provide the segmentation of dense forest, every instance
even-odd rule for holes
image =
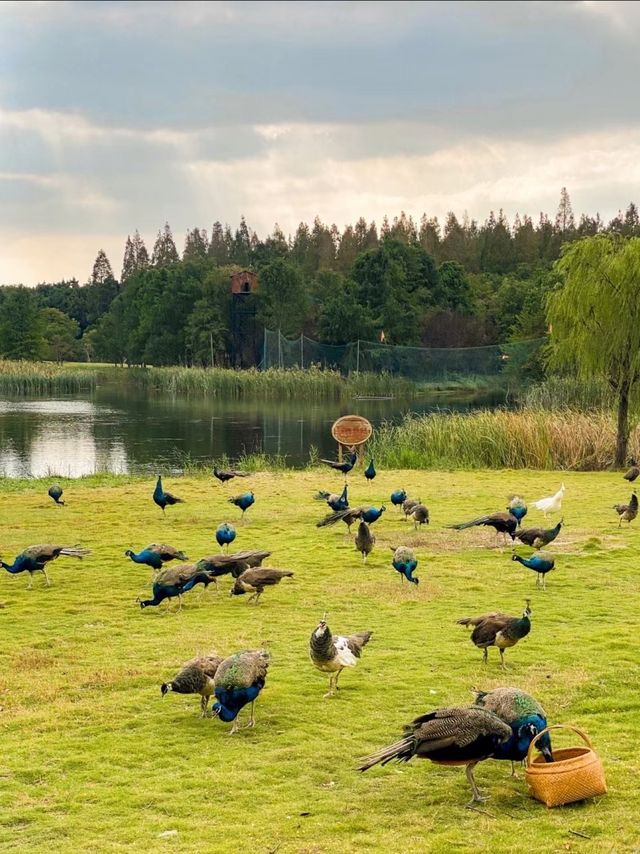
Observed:
[[[484,224],[449,213],[444,224],[424,215],[418,224],[403,213],[390,222],[386,217],[379,228],[363,219],[341,231],[316,219],[311,227],[304,222],[288,238],[276,224],[272,234],[262,241],[243,219],[235,231],[217,221],[210,232],[197,227],[187,233],[181,258],[168,223],[159,231],[150,255],[138,232],[127,238],[119,280],[103,250],[99,250],[89,281],[82,286],[77,280],[40,284],[34,288],[7,286],[0,288],[0,353],[8,358],[105,361],[133,364],[212,364],[230,364],[230,274],[237,269],[250,269],[258,272],[257,318],[262,325],[292,337],[301,333],[325,343],[338,344],[356,340],[378,340],[383,330],[386,343],[437,347],[466,347],[539,337],[545,333],[544,297],[557,280],[552,268],[564,244],[602,232],[640,236],[640,216],[634,203],[608,223],[583,215],[576,223],[567,191],[563,188],[556,217],[540,214],[536,223],[527,215],[508,222],[502,211],[490,214]]]

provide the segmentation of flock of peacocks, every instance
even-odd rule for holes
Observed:
[[[545,712],[535,698],[516,688],[506,687],[487,692],[478,691],[472,706],[440,708],[422,715],[405,727],[401,739],[362,760],[360,771],[394,760],[407,761],[415,756],[445,765],[464,765],[474,802],[483,800],[472,773],[476,763],[489,758],[517,762],[525,759],[532,740],[548,726]],[[250,594],[248,601],[257,604],[265,589],[295,575],[292,571],[261,566],[271,552],[250,550],[228,553],[238,533],[232,524],[223,521],[214,534],[221,553],[204,556],[192,564],[185,552],[165,543],[148,545],[137,553],[130,549],[124,553],[132,562],[153,568],[152,597],[138,602],[142,610],[177,596],[181,608],[183,595],[201,583],[205,588],[226,574],[232,577],[230,596]],[[270,660],[268,650],[241,650],[223,658],[214,654],[189,659],[171,681],[161,684],[162,697],[169,692],[199,695],[203,718],[213,697],[212,715],[232,724],[231,734],[239,730],[239,711],[251,706],[246,728],[255,725],[254,705],[265,684]],[[546,591],[546,576],[555,566],[555,556],[545,549],[560,535],[563,518],[552,527],[523,528],[523,521],[529,510],[522,496],[513,495],[503,510],[446,527],[460,531],[473,527],[490,527],[507,542],[517,540],[534,551],[527,557],[513,552],[511,559],[536,573],[536,585]],[[358,523],[355,546],[365,565],[377,542],[370,528],[382,518],[386,506],[349,506],[347,478],[357,461],[356,453],[350,453],[344,461],[321,461],[345,476],[344,487],[339,493],[317,492],[314,499],[326,502],[331,512],[316,523],[320,529],[342,521],[350,534],[353,523]],[[309,654],[312,664],[329,678],[328,698],[338,692],[338,679],[344,668],[355,668],[373,632],[366,630],[343,635],[333,635],[324,615],[309,637]],[[530,633],[532,610],[528,598],[521,617],[495,612],[456,619],[457,624],[472,628],[471,639],[487,663],[489,647],[497,648],[504,669],[504,652]],[[31,590],[34,572],[42,572],[49,586],[46,565],[61,556],[81,559],[91,553],[83,547],[48,544],[27,547],[11,564],[0,563],[11,574],[27,572]],[[391,567],[408,586],[419,585],[417,556],[411,546],[391,545]],[[417,527],[430,522],[428,507],[418,498],[412,498],[401,488],[390,495],[390,503]],[[164,490],[160,476],[151,497],[165,515],[166,508],[182,503],[182,499]],[[533,503],[545,516],[561,511],[565,488],[563,483],[558,493]],[[639,510],[635,489],[628,503],[613,506],[621,521],[633,522]],[[227,499],[242,512],[241,522],[256,500],[253,490]],[[212,474],[224,484],[249,473],[215,468]],[[546,761],[554,761],[549,737],[546,733],[536,744]],[[57,505],[64,506],[62,489],[56,484],[49,489],[49,495]],[[634,462],[624,477],[632,483],[640,474],[640,470]],[[370,483],[377,476],[373,460],[363,473]]]

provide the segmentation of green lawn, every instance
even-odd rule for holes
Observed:
[[[237,488],[206,478],[166,478],[165,487],[187,500],[163,516],[151,500],[154,479],[96,477],[64,484],[67,507],[57,508],[45,493],[49,482],[0,482],[1,554],[5,561],[32,543],[83,544],[94,551],[84,562],[61,558],[50,566],[51,589],[38,574],[29,593],[27,575],[0,574],[0,798],[0,850],[9,851],[362,852],[596,852],[630,852],[640,848],[637,812],[640,759],[639,520],[620,532],[611,504],[628,499],[631,489],[619,473],[481,472],[384,472],[369,486],[360,473],[352,479],[351,504],[379,501],[399,486],[421,497],[431,509],[431,526],[417,534],[392,506],[374,527],[378,545],[364,569],[343,526],[315,529],[326,506],[311,499],[316,488],[341,489],[341,478],[328,470],[255,475]],[[477,767],[476,780],[493,797],[478,813],[464,808],[470,796],[463,771],[418,760],[357,773],[358,758],[398,738],[404,723],[434,707],[471,702],[471,687],[520,686],[543,702],[551,723],[574,723],[588,731],[605,765],[610,792],[606,798],[549,811],[527,795],[524,781],[509,778],[510,763],[486,762]],[[295,570],[295,577],[266,592],[258,607],[247,606],[245,597],[228,598],[229,576],[204,593],[202,586],[185,596],[183,612],[165,604],[141,611],[135,598],[148,595],[151,570],[127,561],[123,550],[163,540],[187,551],[192,560],[218,550],[212,532],[223,519],[238,523],[239,511],[224,500],[250,484],[258,497],[234,543],[239,548],[270,548],[268,565]],[[257,728],[228,737],[229,724],[199,718],[199,697],[161,696],[160,685],[196,652],[224,652],[265,646],[273,653],[267,684],[256,706]],[[506,496],[517,491],[531,501],[555,492],[564,479],[566,527],[552,549],[558,558],[544,593],[535,589],[535,574],[510,560],[511,549],[493,548],[493,529],[448,531],[442,526],[506,506]],[[310,665],[307,639],[325,610],[334,633],[371,629],[375,633],[357,668],[342,674],[339,695],[324,700],[328,679]],[[456,617],[493,610],[521,613],[526,596],[532,598],[532,633],[506,654],[509,673],[499,670],[497,652],[491,649],[487,668]],[[420,587],[405,585],[391,568],[389,544],[413,544],[418,552]],[[524,523],[539,525],[543,516],[532,508]],[[575,744],[575,735],[557,737],[556,744]]]

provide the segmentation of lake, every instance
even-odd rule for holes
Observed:
[[[245,451],[284,455],[289,466],[302,467],[308,463],[310,446],[316,446],[321,457],[335,458],[336,446],[330,432],[332,422],[344,414],[359,414],[369,419],[374,427],[384,421],[398,421],[409,411],[425,413],[441,409],[463,410],[504,404],[502,396],[456,400],[451,395],[433,394],[413,400],[366,400],[305,402],[204,399],[142,392],[113,385],[104,385],[92,392],[51,397],[0,397],[0,475],[11,477],[37,477],[53,475],[73,477],[104,471],[115,473],[179,471],[187,461],[208,463],[226,454],[233,461]]]

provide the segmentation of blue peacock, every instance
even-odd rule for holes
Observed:
[[[252,650],[239,652],[223,660],[216,670],[214,681],[214,693],[216,700],[211,713],[225,722],[234,722],[230,735],[241,729],[238,722],[238,714],[244,706],[251,703],[250,717],[246,727],[253,727],[255,723],[254,704],[265,684],[269,662],[269,653],[264,650]]]
[[[178,611],[182,609],[182,595],[190,590],[195,586],[202,583],[206,588],[211,582],[216,583],[216,579],[213,574],[195,565],[189,564],[183,564],[161,571],[155,579],[152,587],[153,599],[139,601],[141,609],[151,606],[156,606],[166,599],[178,597],[179,601]]]
[[[527,559],[515,554],[512,556],[512,560],[518,562],[527,568],[536,572],[536,586],[541,586],[542,590],[546,590],[546,574],[555,568],[555,558],[550,552],[538,551],[532,555]]]
[[[42,572],[45,578],[46,585],[50,587],[50,581],[45,568],[46,564],[62,556],[74,557],[80,559],[90,554],[90,550],[76,546],[69,546],[48,544],[31,545],[17,556],[12,564],[8,564],[0,560],[0,566],[12,574],[18,574],[24,572],[29,572],[29,581],[27,589],[31,589],[33,582],[33,573]]]
[[[405,546],[396,547],[392,546],[391,549],[393,553],[392,566],[399,573],[402,580],[406,579],[411,583],[418,585],[420,580],[412,575],[417,567],[418,561],[414,551],[410,548]]]
[[[226,548],[228,553],[228,547],[236,538],[236,531],[234,527],[225,521],[216,529],[215,536],[216,540],[222,551]]]
[[[229,498],[228,501],[238,507],[242,510],[242,515],[241,520],[244,521],[245,513],[255,502],[255,496],[253,491]]]
[[[162,509],[164,515],[166,506],[172,506],[179,503],[184,503],[184,500],[168,492],[163,489],[161,476],[158,476],[157,482],[152,496],[154,503]]]
[[[129,557],[132,561],[138,564],[146,565],[156,570],[160,570],[165,563],[175,560],[187,561],[188,557],[185,553],[167,544],[151,544],[137,553],[130,549],[125,551],[125,556]]]

